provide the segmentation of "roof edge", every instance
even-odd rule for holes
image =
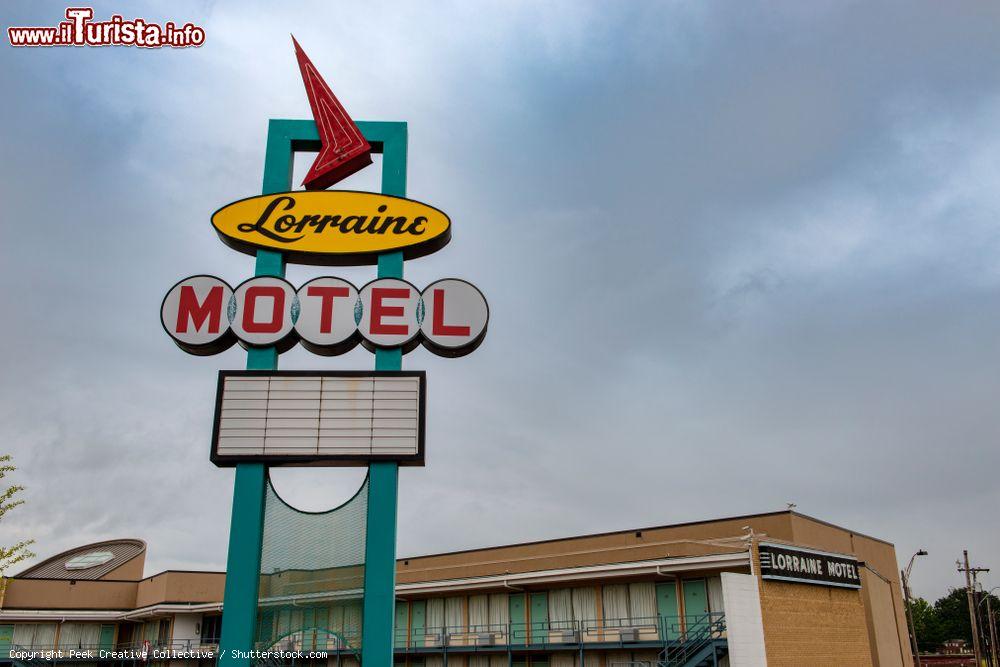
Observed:
[[[610,536],[637,532],[658,530],[670,528],[680,528],[690,526],[773,516],[785,514],[792,515],[798,513],[788,510],[777,511],[722,517],[715,519],[706,519],[654,526],[640,527],[579,535],[521,542],[464,549],[452,551],[398,557],[397,560],[404,560],[454,555],[499,549],[545,544],[575,540]],[[844,530],[848,530],[837,526],[833,526]]]
[[[847,532],[853,535],[872,540],[895,548],[895,544],[886,540],[853,530],[840,525],[836,524],[805,514],[791,510],[790,514],[816,523]]]

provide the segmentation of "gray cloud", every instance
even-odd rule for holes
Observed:
[[[455,220],[455,240],[444,251],[406,266],[416,285],[447,275],[467,276],[487,293],[493,313],[488,341],[470,357],[446,361],[416,350],[404,365],[429,370],[429,466],[401,474],[399,552],[409,554],[778,509],[793,500],[803,512],[896,542],[901,561],[920,546],[932,552],[913,577],[917,593],[933,597],[960,583],[951,563],[965,546],[986,566],[1000,546],[988,510],[996,505],[997,318],[1000,109],[996,7],[926,3],[773,3],[766,8],[729,5],[460,3],[428,6],[366,3],[285,7],[221,4],[128,9],[153,20],[194,20],[207,28],[204,48],[174,52],[104,49],[0,50],[4,161],[1,172],[6,362],[0,393],[0,434],[19,464],[29,503],[0,526],[0,539],[35,536],[42,556],[85,541],[127,534],[151,541],[150,568],[224,566],[233,473],[212,467],[206,456],[216,369],[243,366],[239,349],[208,359],[183,356],[161,332],[155,311],[166,288],[185,275],[209,270],[235,282],[250,274],[251,260],[217,243],[207,217],[218,205],[259,191],[266,118],[309,115],[288,37],[293,31],[356,117],[410,122],[410,195],[445,208]],[[308,508],[326,507],[354,492],[361,471],[279,471],[281,494]],[[361,349],[330,361],[296,350],[282,357],[282,368],[370,368],[372,356]],[[25,2],[10,8],[10,24],[54,24],[59,12]],[[290,266],[294,284],[323,272]],[[361,282],[371,269],[336,271]]]

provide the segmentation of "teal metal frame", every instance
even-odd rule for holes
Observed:
[[[236,466],[223,610],[219,663],[225,667],[251,667],[259,589],[266,467],[258,463],[241,463]],[[398,481],[398,464],[393,461],[370,464],[364,590],[362,663],[369,667],[391,667],[393,660],[393,639]],[[294,152],[319,150],[321,145],[315,121],[271,119],[268,128],[262,194],[290,191]],[[407,127],[406,122],[359,122],[358,126],[374,152],[382,154],[382,194],[406,197]],[[256,256],[255,276],[284,276],[284,257],[279,251],[259,250]],[[277,349],[272,347],[248,349],[247,370],[276,370],[278,360]],[[378,256],[378,278],[403,278],[403,252],[391,252]],[[402,353],[400,349],[379,350],[375,354],[375,370],[402,370]]]

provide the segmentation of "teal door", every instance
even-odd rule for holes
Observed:
[[[259,640],[265,648],[270,646],[274,637],[275,627],[275,610],[261,610],[259,620],[260,625],[259,630]],[[213,640],[214,643],[218,643],[221,629],[221,617],[217,617],[220,619],[217,626],[218,630],[215,631],[208,636],[203,633],[206,640]]]
[[[684,599],[684,612],[687,632],[699,632],[708,627],[708,605],[706,581],[702,579],[686,580],[682,583]]]
[[[543,592],[530,594],[530,614],[531,634],[530,639],[531,643],[542,643],[547,641],[548,637],[548,608],[547,593]]]
[[[426,600],[419,600],[411,603],[411,616],[410,620],[411,626],[411,646],[420,647],[424,646],[426,638]]]
[[[12,642],[14,629],[13,624],[7,624],[3,625],[0,625],[0,657],[9,656],[9,650]]]
[[[303,611],[302,629],[303,627],[302,640],[303,650],[310,651],[315,649],[315,610],[312,608],[308,608]]]
[[[662,630],[665,640],[677,639],[681,632],[676,585],[673,581],[668,583],[660,583],[656,585],[657,610],[662,622]]]
[[[525,610],[525,594],[511,594],[509,597],[509,617],[511,625],[511,636],[510,643],[517,645],[525,645],[527,638],[527,630]]]
[[[397,600],[395,609],[394,632],[394,645],[397,647],[408,647],[407,639],[409,612],[409,607],[407,602]]]
[[[115,630],[115,626],[112,624],[101,625],[100,631],[99,648],[105,650],[112,650],[114,646]],[[0,648],[2,648],[2,637],[0,637]]]

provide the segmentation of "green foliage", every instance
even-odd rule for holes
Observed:
[[[923,597],[912,600],[910,606],[920,652],[934,652],[946,641],[956,639],[964,639],[971,647],[972,639],[966,588],[952,588],[947,595],[937,600],[932,607]],[[976,598],[977,603],[981,602],[979,618],[981,623],[987,623],[986,609],[987,605],[982,594]],[[990,604],[995,615],[1000,613],[1000,599],[990,594]]]
[[[0,547],[0,576],[10,567],[35,556],[28,548],[35,540],[23,540],[9,547]],[[24,486],[12,485],[0,494],[0,520],[4,517],[9,511],[23,504],[24,499],[14,499],[18,493],[24,490]],[[6,475],[16,470],[15,466],[10,463],[11,455],[2,455],[0,459],[0,480],[3,480]]]

